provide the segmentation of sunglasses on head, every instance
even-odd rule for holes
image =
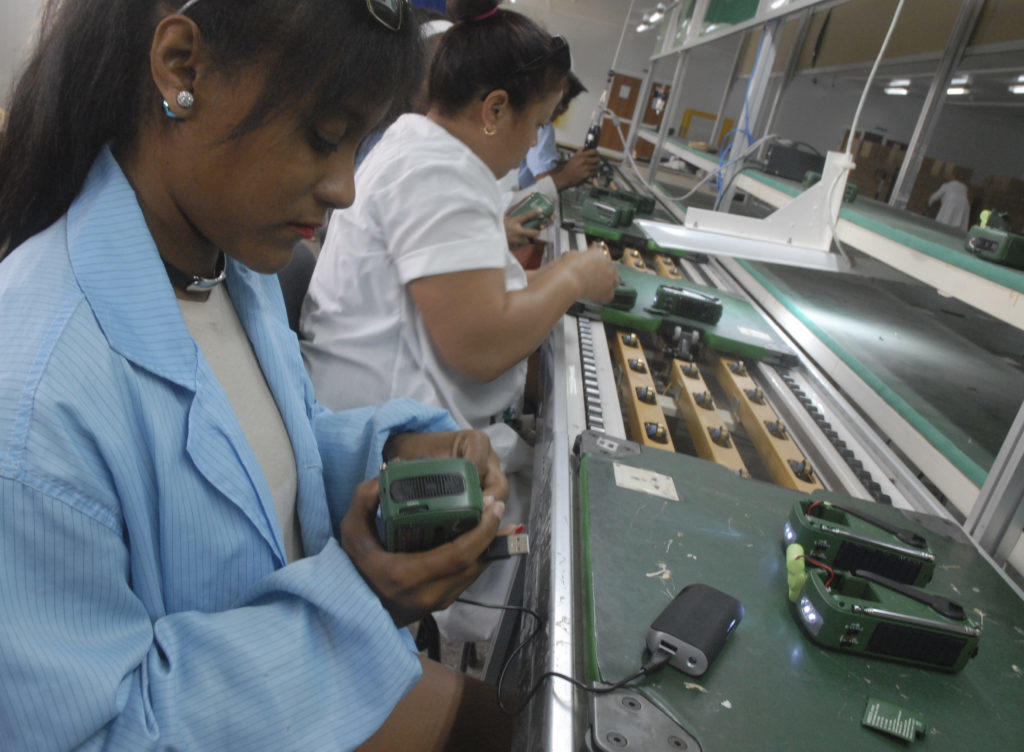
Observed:
[[[550,47],[546,52],[534,59],[520,66],[512,74],[518,75],[544,64],[550,62],[556,67],[567,71],[571,69],[571,54],[567,40],[562,35],[556,35],[551,38]]]
[[[366,5],[371,16],[384,26],[391,30],[396,31],[400,29],[408,0],[366,0]],[[196,4],[199,0],[189,0],[178,9],[177,13],[181,14]]]

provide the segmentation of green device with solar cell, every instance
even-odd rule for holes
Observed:
[[[810,558],[820,561],[838,570],[868,570],[900,583],[922,587],[930,581],[935,568],[935,558],[925,538],[915,531],[885,522],[869,514],[836,504],[805,499],[796,502],[792,507],[784,529],[785,545],[799,543]]]
[[[948,672],[958,672],[978,652],[981,630],[967,615],[961,606],[947,598],[862,570],[832,573],[819,569],[807,570],[805,584],[797,601],[792,605],[794,616],[811,640],[825,648],[866,657],[875,657]]]
[[[476,466],[470,461],[460,458],[423,459],[390,461],[383,466],[379,477],[380,509],[379,525],[382,541],[388,551],[409,553],[428,550],[448,542],[477,526],[482,514],[482,490]]]

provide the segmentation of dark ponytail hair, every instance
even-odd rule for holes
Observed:
[[[134,139],[145,117],[162,117],[159,93],[150,75],[149,54],[154,30],[162,18],[179,9],[185,0],[47,0],[41,17],[40,38],[13,92],[8,107],[8,118],[0,137],[0,258],[63,215],[79,191],[103,144],[126,145]],[[370,108],[408,94],[422,77],[423,58],[418,29],[406,6],[401,29],[395,33],[370,16],[365,0],[201,0],[185,11],[196,23],[216,65],[225,70],[261,61],[269,72],[262,95],[234,132],[237,137],[287,109],[302,107],[311,119],[336,115],[346,109]]]
[[[563,87],[569,70],[567,49],[564,56],[557,54],[564,41],[553,37],[528,18],[518,13],[496,8],[498,3],[493,0],[449,0],[448,11],[457,24],[446,32],[432,61],[429,80],[429,103],[444,115],[453,116],[469,103],[494,90],[501,89],[508,93],[510,105],[520,112],[532,103]]]

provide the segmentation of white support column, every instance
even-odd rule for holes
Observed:
[[[675,70],[663,119],[658,134],[658,138],[653,150],[648,177],[648,182],[653,184],[658,167],[665,140],[677,114],[676,109],[681,97],[682,83],[685,76],[686,66],[689,56],[689,51],[682,51],[678,56]]]
[[[811,18],[810,10],[805,10],[800,17],[799,26],[794,40],[794,44],[787,60],[786,68],[783,73],[773,97],[768,114],[764,122],[763,134],[771,133],[777,117],[782,99],[789,84],[793,79],[802,49],[809,33]],[[763,159],[768,146],[765,142],[757,152],[759,159]]]
[[[625,154],[633,154],[635,149],[642,120],[650,94],[657,65],[657,60],[653,59],[649,62],[649,69],[640,88],[633,115],[623,148]]]
[[[1001,566],[1005,564],[1008,556],[1020,540],[1024,529],[1024,405],[1022,405],[997,456],[965,524],[966,530],[978,543]]]
[[[667,134],[677,115],[675,111],[680,100],[682,84],[685,72],[688,53],[684,50],[679,54],[664,114],[657,141],[652,154],[648,182],[653,184]],[[684,44],[690,44],[698,38],[710,0],[696,0]],[[656,59],[651,58],[652,72]]]
[[[979,17],[985,0],[963,0],[959,14],[954,24],[944,52],[939,62],[900,169],[888,204],[896,208],[905,209],[933,134],[946,97],[946,91],[950,78],[961,58]]]
[[[710,147],[716,147],[723,133],[726,107],[738,74],[744,46],[745,34],[736,34],[735,38],[737,42],[729,77],[723,92],[716,115],[716,119],[709,140]]]
[[[736,135],[732,141],[728,159],[734,159],[743,153],[752,142],[744,131],[745,123],[756,123],[762,105],[777,51],[779,21],[773,21],[764,25],[759,46],[760,50],[753,67],[749,81],[744,106],[736,126]],[[732,179],[742,170],[742,162],[737,162],[725,169],[722,179],[728,187],[717,209],[724,212],[728,211],[736,190]]]

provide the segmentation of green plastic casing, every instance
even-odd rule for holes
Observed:
[[[482,514],[482,491],[477,469],[472,462],[459,458],[396,460],[383,465],[379,478],[381,539],[389,552],[417,552],[431,549],[448,542],[476,526]]]
[[[636,214],[651,214],[655,209],[655,202],[654,198],[641,195],[633,192],[616,190],[597,186],[593,186],[589,192],[589,197],[596,199],[611,199],[632,206]]]
[[[533,229],[537,229],[543,221],[551,217],[554,211],[555,207],[552,201],[545,195],[538,192],[534,192],[516,206],[509,211],[509,216],[517,216],[537,209],[541,210],[542,215],[523,223],[523,226]]]
[[[606,304],[607,306],[622,310],[631,310],[635,304],[637,299],[637,292],[635,288],[625,285],[618,285],[614,293],[612,301]]]
[[[975,225],[970,228],[965,245],[967,251],[983,259],[1019,269],[1024,269],[1024,236],[1012,233],[1005,230]]]
[[[875,657],[948,672],[960,671],[971,657],[977,654],[981,631],[968,617],[961,621],[948,618],[913,598],[852,574],[837,572],[830,589],[825,588],[830,573],[821,569],[807,570],[807,580],[800,597],[792,606],[794,618],[812,641],[825,648],[868,657]]]
[[[593,223],[611,228],[620,227],[627,227],[633,223],[634,209],[632,205],[617,200],[613,198],[597,199],[589,199],[584,202],[582,208],[582,216],[586,223]]]
[[[835,569],[846,570],[865,569],[901,583],[922,587],[930,581],[935,568],[935,557],[929,547],[915,548],[905,543],[892,534],[866,521],[825,504],[820,516],[808,516],[807,511],[813,502],[809,500],[800,500],[794,504],[788,517],[784,545],[799,543],[808,557],[827,564]]]
[[[679,316],[710,324],[716,324],[721,318],[723,310],[721,300],[715,296],[695,290],[688,289],[667,285],[662,285],[657,288],[652,308]]]

